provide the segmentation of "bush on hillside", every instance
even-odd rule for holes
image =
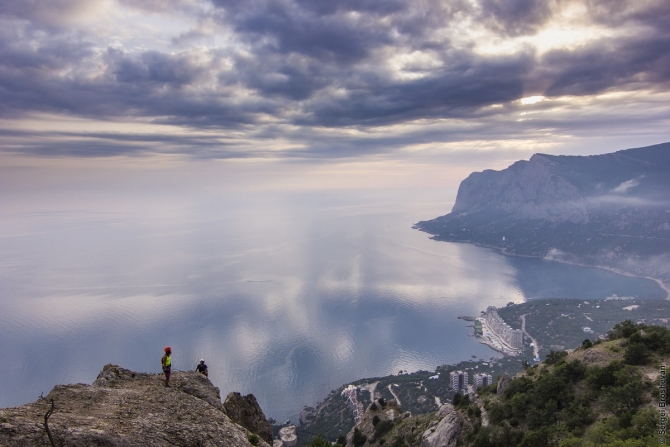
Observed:
[[[624,363],[631,365],[644,365],[648,363],[651,359],[652,353],[649,349],[645,343],[637,342],[634,343],[630,343],[626,348],[624,355]]]
[[[550,365],[557,364],[560,360],[564,358],[568,355],[567,351],[557,351],[551,350],[549,354],[547,356],[545,360],[545,363]]]
[[[625,338],[626,339],[638,331],[643,325],[637,325],[630,320],[626,320],[622,322],[615,325],[612,330],[608,332],[607,336],[609,340],[613,340]]]
[[[352,439],[352,444],[356,447],[361,447],[365,444],[367,440],[367,436],[365,436],[358,428],[354,428],[354,433]]]

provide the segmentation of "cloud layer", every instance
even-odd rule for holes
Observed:
[[[490,0],[445,2],[425,0],[178,0],[166,1],[60,0],[39,5],[33,0],[5,0],[0,6],[0,131],[9,137],[0,147],[4,152],[90,156],[159,151],[218,157],[336,157],[399,151],[413,146],[464,141],[569,136],[609,129],[640,131],[635,122],[646,122],[650,133],[663,138],[662,126],[670,116],[665,95],[670,85],[670,3],[663,0],[636,1]],[[87,119],[89,129],[63,132],[18,124],[43,116]],[[95,122],[120,122],[118,132],[96,131]],[[142,132],[124,131],[121,123],[146,123]],[[519,101],[528,96],[543,96],[545,101]],[[157,135],[162,126],[171,127],[170,136]]]

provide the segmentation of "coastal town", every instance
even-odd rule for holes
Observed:
[[[485,344],[489,346],[493,349],[507,355],[517,355],[523,351],[523,346],[524,335],[522,329],[513,329],[501,318],[497,311],[497,307],[489,306],[486,311],[482,311],[482,316],[474,320],[475,334]]]

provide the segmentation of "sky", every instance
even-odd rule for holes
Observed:
[[[471,170],[501,169],[536,152],[588,155],[670,141],[670,3],[666,0],[174,0],[2,0],[0,12],[0,188],[43,190],[61,184],[118,183],[125,175],[136,180],[186,175],[191,182],[224,175],[230,188],[290,188],[455,187]]]

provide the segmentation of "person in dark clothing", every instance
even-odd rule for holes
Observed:
[[[205,363],[204,359],[201,359],[199,364],[196,367],[195,371],[199,372],[205,376],[206,377],[208,377],[208,368],[206,364]]]

